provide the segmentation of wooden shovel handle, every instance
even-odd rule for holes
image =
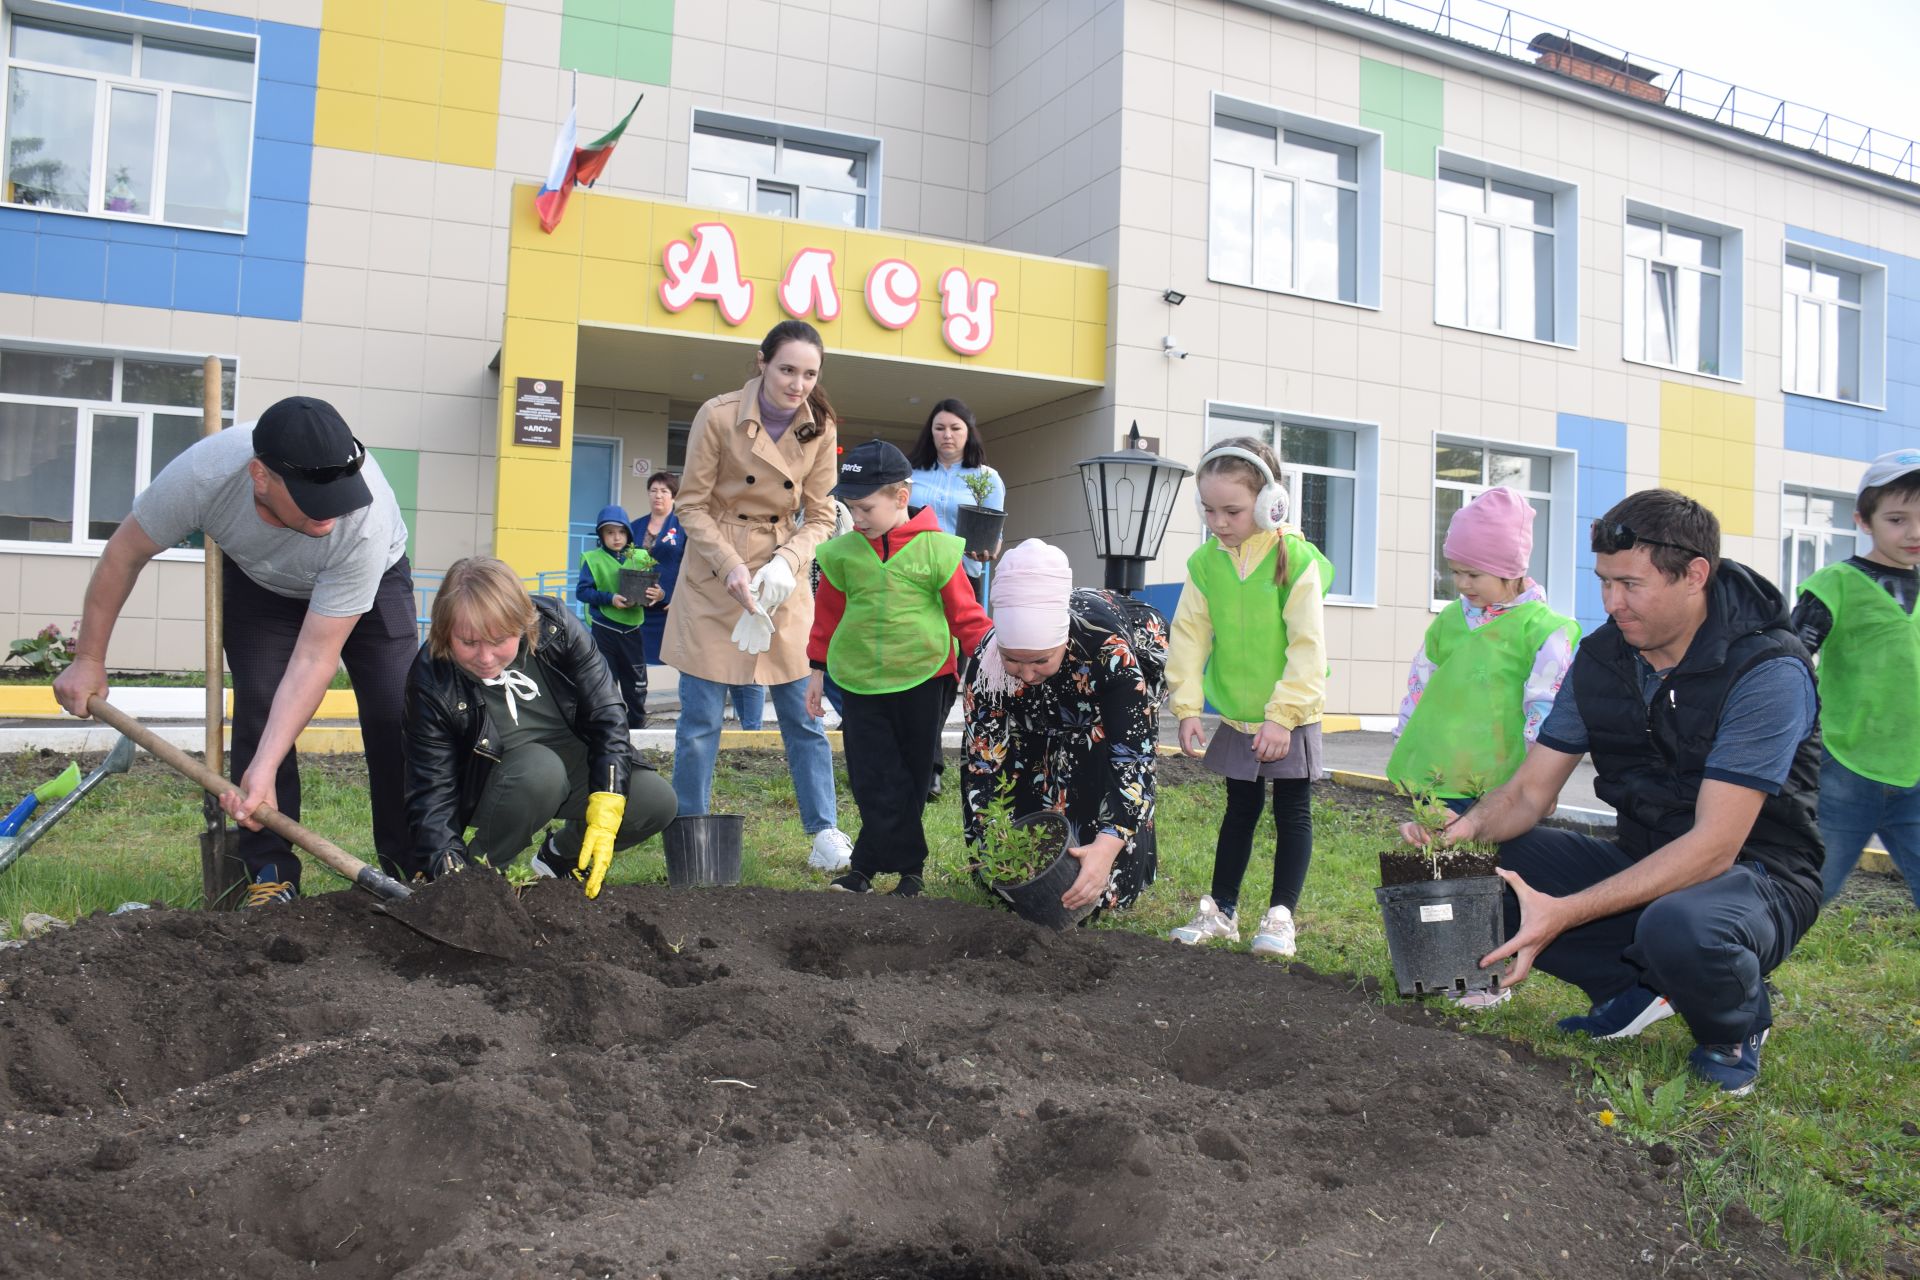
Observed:
[[[408,887],[366,863],[268,804],[261,804],[251,815],[253,820],[311,854],[336,873],[384,899],[399,900],[411,896]],[[133,717],[108,703],[103,696],[94,695],[87,706],[88,714],[113,728],[215,797],[236,789],[233,784],[164,739]]]

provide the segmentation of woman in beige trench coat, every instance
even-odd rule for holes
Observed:
[[[765,684],[771,691],[805,831],[812,837],[809,865],[834,873],[850,865],[851,841],[838,829],[831,751],[822,725],[805,710],[806,642],[813,616],[812,595],[802,588],[817,544],[833,533],[835,513],[829,491],[837,481],[837,435],[832,409],[817,381],[824,352],[819,332],[803,321],[789,320],[769,331],[757,354],[760,377],[703,405],[692,425],[676,512],[687,534],[687,545],[661,652],[662,661],[680,672],[673,783],[679,816],[707,814],[726,691],[732,685]]]

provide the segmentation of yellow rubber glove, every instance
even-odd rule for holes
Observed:
[[[597,898],[614,853],[614,840],[624,817],[626,796],[610,792],[594,792],[589,795],[585,809],[587,828],[582,840],[575,875],[576,879],[585,880],[585,892],[588,899]]]

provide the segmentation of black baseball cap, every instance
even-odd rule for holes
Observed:
[[[283,479],[291,497],[304,515],[313,520],[333,519],[372,504],[370,487],[360,473],[368,455],[336,409],[326,401],[298,395],[278,401],[261,414],[254,427],[252,439],[256,457]]]
[[[884,486],[908,482],[912,475],[912,469],[905,455],[894,444],[875,439],[849,449],[841,457],[838,484],[831,490],[831,496],[844,500],[865,498]]]

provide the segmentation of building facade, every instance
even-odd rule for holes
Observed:
[[[1451,512],[1487,484],[1515,484],[1537,508],[1535,571],[1557,605],[1599,622],[1584,525],[1631,489],[1667,483],[1719,513],[1728,554],[1791,584],[1851,548],[1851,492],[1866,459],[1920,440],[1920,188],[1899,172],[1677,110],[1655,73],[1564,39],[1496,50],[1319,0],[218,0],[185,7],[134,0],[0,0],[8,83],[0,231],[0,611],[21,635],[76,618],[91,562],[142,484],[199,431],[199,361],[226,362],[230,421],[297,392],[335,401],[402,497],[422,578],[477,550],[498,553],[528,575],[572,569],[592,512],[611,498],[641,510],[649,473],[676,469],[698,404],[750,377],[754,343],[789,314],[820,326],[844,438],[912,439],[937,399],[966,399],[1009,486],[1009,536],[1057,539],[1098,582],[1077,459],[1114,448],[1135,420],[1164,454],[1194,463],[1210,440],[1252,432],[1277,443],[1303,526],[1333,561],[1330,710],[1385,714],[1448,582],[1437,546]],[[198,666],[200,554],[169,550],[130,601],[109,659],[119,669]],[[600,182],[544,234],[532,204],[571,103],[587,140],[617,120],[641,100]],[[1169,606],[1202,526],[1183,493],[1148,593]]]

